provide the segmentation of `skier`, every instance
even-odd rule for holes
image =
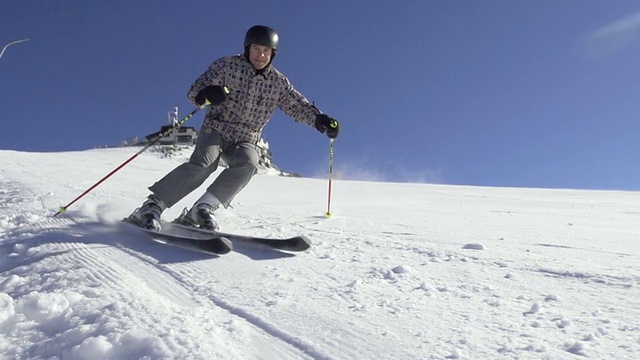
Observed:
[[[263,128],[278,108],[295,120],[313,127],[330,138],[337,138],[339,131],[339,125],[336,119],[322,113],[294,88],[287,78],[271,65],[277,53],[279,38],[275,30],[267,26],[257,25],[247,30],[244,41],[244,54],[220,58],[212,63],[209,67],[191,86],[187,95],[191,102],[199,107],[210,103],[193,152],[188,162],[177,167],[149,188],[152,193],[141,206],[127,218],[138,226],[159,231],[161,214],[165,209],[174,205],[198,187],[217,169],[220,157],[228,165],[189,210],[185,209],[175,222],[208,230],[217,230],[219,226],[213,213],[221,206],[227,208],[233,199],[249,182],[256,172],[259,158],[256,146]]]

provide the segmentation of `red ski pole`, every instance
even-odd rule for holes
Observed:
[[[331,212],[331,208],[332,186],[332,175],[333,169],[334,147],[334,140],[336,139],[331,139],[330,142],[330,156],[328,180],[328,202],[326,215],[327,217],[331,217],[332,216]]]
[[[195,109],[189,114],[172,127],[160,134],[135,154],[116,168],[109,173],[65,206],[61,206],[58,212],[53,215],[54,217],[65,212],[66,212],[67,208],[83,197],[102,183],[136,158],[141,154],[147,150],[156,143],[162,138],[170,134],[188,120],[192,117],[201,109],[210,104],[208,102],[203,105]]]

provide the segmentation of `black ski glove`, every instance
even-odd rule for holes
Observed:
[[[325,114],[319,114],[316,116],[315,125],[316,129],[322,133],[327,135],[329,138],[334,139],[338,136],[339,132],[339,124],[337,120]]]
[[[230,92],[226,86],[207,86],[200,91],[194,100],[198,106],[202,106],[207,101],[212,105],[218,105],[222,103],[226,100],[227,96]]]

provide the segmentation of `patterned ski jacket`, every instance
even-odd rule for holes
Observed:
[[[258,74],[250,62],[245,59],[243,54],[221,58],[212,63],[209,67],[192,85],[187,95],[191,102],[195,104],[195,97],[204,87],[212,85],[226,86],[230,91],[225,102],[216,106],[209,106],[201,130],[206,133],[214,130],[220,133],[226,141],[255,143],[259,140],[262,130],[277,108],[298,122],[304,123],[315,128],[315,117],[321,112],[314,106],[299,92],[292,85],[286,77],[271,65]]]

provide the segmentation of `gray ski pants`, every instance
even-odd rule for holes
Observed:
[[[255,144],[246,142],[236,143],[231,143],[223,140],[222,136],[216,131],[209,130],[200,132],[195,148],[188,162],[177,167],[149,188],[167,207],[171,207],[200,186],[218,167],[219,158],[222,158],[228,165],[206,190],[213,195],[221,202],[223,206],[228,207],[233,198],[246,186],[257,171],[259,156]]]

